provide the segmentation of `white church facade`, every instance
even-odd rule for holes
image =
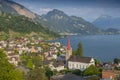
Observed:
[[[68,69],[77,69],[84,70],[90,66],[92,65],[96,65],[95,64],[94,58],[90,57],[81,57],[77,55],[73,56],[72,53],[72,49],[70,43],[70,38],[68,38],[68,44],[66,50],[66,60]]]
[[[68,61],[68,68],[71,69],[77,69],[84,70],[90,66],[91,65],[95,65],[94,59],[90,57],[83,57],[75,56],[71,56],[69,60]]]

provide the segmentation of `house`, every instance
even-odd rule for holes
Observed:
[[[4,50],[7,52],[5,53],[9,54],[14,53],[14,49],[12,48],[8,48]]]
[[[36,48],[33,46],[30,48],[30,52],[33,53],[37,53],[38,52]]]
[[[51,69],[52,70],[57,70],[58,72],[65,69],[64,64],[65,66],[64,62],[55,62],[49,66]]]
[[[89,57],[85,57],[75,56],[71,56],[68,60],[68,68],[71,69],[77,69],[84,70],[90,66],[91,65],[95,65],[95,62],[93,58]]]
[[[52,76],[50,79],[51,80],[85,80],[85,79],[79,76],[77,76],[73,74],[65,74],[63,75]]]
[[[48,60],[57,59],[57,54],[55,53],[51,53],[51,51],[50,51],[48,56],[47,57]]]
[[[42,48],[41,47],[37,47],[38,51],[38,52],[42,52]]]
[[[115,70],[112,68],[106,68],[108,69],[105,68],[102,72],[102,80],[120,80],[120,71],[119,70]]]
[[[14,64],[12,65],[18,66],[18,62],[20,61],[20,56],[18,54],[10,53],[12,54],[7,54],[8,62]]]
[[[113,71],[109,70],[103,70],[102,73],[102,79],[113,80],[115,79],[115,75]]]
[[[57,59],[57,54],[55,53],[53,53],[52,56],[53,59]]]
[[[49,52],[45,52],[43,53],[45,57],[46,59],[49,55]]]
[[[59,58],[58,56],[56,60],[59,61],[65,61],[65,54],[60,54]]]
[[[58,47],[62,46],[61,45],[60,42],[55,42],[55,46]]]
[[[49,66],[53,64],[53,61],[51,60],[46,60],[42,61],[42,62],[44,66]]]
[[[16,66],[18,66],[19,58],[17,57],[12,57],[8,59],[8,62]]]

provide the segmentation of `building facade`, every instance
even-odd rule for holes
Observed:
[[[84,70],[90,66],[93,65],[95,65],[95,62],[93,58],[89,57],[83,57],[75,56],[71,56],[69,60],[68,61],[68,68],[71,69],[77,69]]]
[[[66,57],[67,67],[70,69],[77,69],[84,70],[90,66],[91,65],[95,65],[95,62],[93,58],[91,57],[80,57],[79,55],[73,56],[72,53],[72,48],[70,42],[70,37],[68,37],[68,43],[66,51]]]
[[[68,61],[68,60],[72,55],[72,48],[70,42],[70,37],[68,37],[68,44],[66,50],[66,61]]]

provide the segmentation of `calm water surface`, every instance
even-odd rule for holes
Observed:
[[[102,61],[111,61],[115,58],[120,58],[120,35],[96,35],[94,36],[73,36],[69,37],[71,38],[71,45],[74,50],[76,49],[79,42],[81,42],[83,46],[84,54],[84,56],[88,56],[93,57],[97,59],[100,59]],[[61,42],[64,46],[65,45],[66,47],[67,43],[67,38],[63,38],[62,39],[54,40],[57,41]]]

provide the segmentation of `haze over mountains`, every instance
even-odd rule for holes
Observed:
[[[92,34],[102,34],[107,33],[102,29],[105,29],[103,28],[107,26],[101,26],[105,24],[103,24],[107,19],[101,18],[95,19],[97,20],[92,23],[89,22],[80,17],[73,16],[69,16],[65,13],[64,12],[57,9],[55,9],[51,11],[46,14],[41,16],[36,14],[37,13],[34,13],[28,9],[21,5],[15,2],[8,0],[0,0],[0,11],[6,12],[14,15],[19,15],[24,16],[30,19],[34,22],[36,22],[36,21],[40,23],[43,27],[50,29],[50,30],[60,34],[71,33],[83,34],[87,35]],[[119,19],[111,20],[109,17],[108,19],[110,19],[111,23],[111,24],[114,22],[111,22],[117,20],[116,21],[118,22],[114,23],[115,25],[117,24],[118,26],[116,27],[119,27],[119,25],[116,23],[119,22]],[[113,27],[108,26],[111,28]],[[35,28],[37,28],[36,26]],[[103,22],[100,22],[101,21]]]
[[[93,24],[98,27],[104,29],[114,28],[115,29],[120,29],[120,17],[115,18],[111,16],[107,15],[103,15],[99,17],[94,21],[93,20]]]

